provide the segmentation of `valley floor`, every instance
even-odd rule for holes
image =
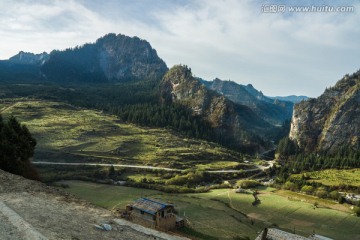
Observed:
[[[325,202],[319,201],[319,205],[316,209],[313,203],[315,199],[303,198],[299,195],[294,197],[291,192],[285,191],[278,192],[271,188],[259,188],[259,197],[261,201],[260,205],[252,206],[253,198],[252,194],[244,194],[236,193],[234,189],[216,189],[207,193],[191,194],[167,194],[152,190],[99,184],[79,181],[65,181],[70,187],[65,190],[100,206],[110,209],[124,209],[127,204],[136,199],[143,196],[159,199],[173,203],[181,216],[188,219],[191,226],[196,232],[207,235],[202,239],[232,239],[236,237],[248,237],[253,240],[264,227],[276,227],[305,236],[316,233],[336,239],[360,239],[360,219],[350,213],[329,208]]]

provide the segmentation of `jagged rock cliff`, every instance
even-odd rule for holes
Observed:
[[[219,137],[227,141],[233,141],[234,146],[249,147],[256,151],[263,147],[259,140],[259,135],[263,135],[273,127],[259,117],[247,106],[236,104],[226,98],[226,97],[206,88],[199,80],[193,77],[190,69],[185,66],[178,65],[169,70],[167,74],[165,75],[161,84],[161,93],[162,101],[168,103],[179,103],[191,109],[194,115],[200,116],[211,124],[216,131]]]
[[[271,124],[277,125],[281,125],[285,120],[289,120],[292,115],[293,103],[276,99],[272,99],[265,96],[262,92],[255,89],[251,84],[245,85],[238,84],[234,82],[230,81],[225,81],[218,79],[209,82],[205,81],[202,82],[210,89],[222,94],[232,101],[236,103],[241,104],[247,106],[252,109],[255,113],[265,120]]]
[[[306,151],[327,151],[334,152],[338,148],[342,146],[349,146],[355,149],[359,149],[360,143],[360,70],[351,76],[347,75],[334,86],[324,92],[321,96],[316,99],[307,100],[295,105],[291,125],[290,138],[296,141],[300,148]]]
[[[111,80],[132,79],[161,79],[164,74],[168,70],[164,62],[157,54],[156,50],[152,48],[148,42],[137,37],[129,37],[122,35],[109,34],[95,41],[98,48],[99,60],[100,66],[107,78]]]

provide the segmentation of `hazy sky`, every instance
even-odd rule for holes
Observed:
[[[296,94],[315,97],[321,94],[326,87],[334,85],[343,75],[357,71],[360,67],[360,0],[339,0],[335,1],[281,0],[148,0],[0,0],[0,59],[6,59],[22,50],[37,53],[81,45],[87,42],[93,42],[98,38],[110,32],[139,37],[148,40],[169,67],[181,63],[191,67],[195,75],[210,80],[217,78],[231,80],[243,84],[251,83],[256,88],[271,96]],[[315,12],[290,13],[291,6],[315,6],[353,6],[355,11],[343,13]],[[268,13],[271,7],[285,6],[284,12]]]

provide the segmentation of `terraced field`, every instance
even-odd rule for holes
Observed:
[[[330,169],[326,170],[312,172],[308,172],[307,174],[310,178],[309,182],[310,181],[313,181],[318,182],[326,186],[335,186],[346,185],[356,187],[360,187],[360,169],[336,170],[338,169]]]
[[[239,165],[245,157],[239,153],[223,148],[216,144],[204,141],[186,138],[176,134],[170,130],[151,128],[143,128],[130,124],[123,123],[113,116],[97,111],[78,108],[65,103],[28,99],[1,99],[0,104],[3,116],[15,115],[22,123],[26,124],[38,142],[35,158],[36,160],[76,162],[99,162],[133,164],[142,164],[185,169],[195,167],[214,170],[232,167],[243,168]],[[250,167],[244,164],[245,169]]]

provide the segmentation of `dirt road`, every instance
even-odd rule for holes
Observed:
[[[168,171],[177,172],[181,172],[186,170],[181,169],[177,169],[161,167],[148,166],[144,165],[130,165],[116,164],[96,163],[79,163],[59,162],[47,162],[43,161],[39,162],[40,161],[36,161],[31,163],[38,165],[54,165],[75,166],[103,166],[108,167],[112,166],[117,167],[131,168],[146,169],[152,169]],[[249,172],[254,172],[266,169],[267,167],[259,167],[257,168],[252,169],[236,170],[208,170],[205,172],[214,173],[228,173]]]

